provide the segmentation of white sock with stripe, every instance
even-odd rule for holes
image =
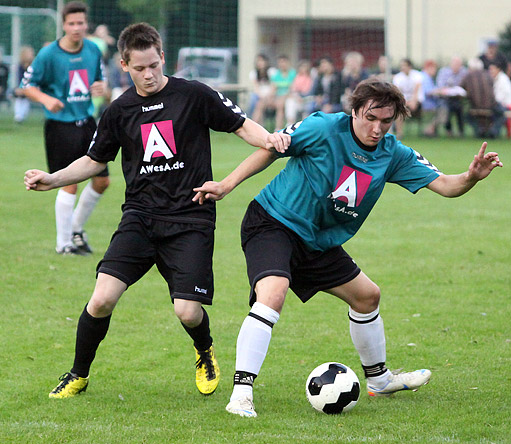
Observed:
[[[279,320],[279,313],[267,306],[256,301],[241,326],[237,341],[236,356],[236,367],[235,382],[231,399],[232,400],[245,396],[252,398],[253,394],[252,385],[253,381],[259,372],[266,356],[271,338],[273,325]]]
[[[57,234],[56,245],[57,250],[61,250],[67,246],[72,245],[72,221],[74,206],[76,199],[76,195],[74,194],[68,193],[62,189],[60,189],[57,194],[55,205],[56,227]]]
[[[379,314],[379,307],[371,313],[363,314],[353,311],[350,306],[349,312],[350,326],[350,332],[353,343],[360,357],[361,361],[368,383],[379,385],[387,379],[391,372],[385,367],[386,355],[386,345],[383,320]]]

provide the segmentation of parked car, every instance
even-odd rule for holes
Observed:
[[[237,84],[238,52],[237,48],[216,48],[194,47],[184,47],[179,50],[177,65],[177,70],[173,75],[176,77],[184,78],[190,80],[197,80],[215,88],[228,84]]]

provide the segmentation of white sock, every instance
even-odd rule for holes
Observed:
[[[79,200],[75,210],[73,214],[72,223],[72,232],[77,232],[79,233],[83,231],[83,227],[89,218],[94,209],[102,195],[102,194],[96,192],[92,187],[91,181],[89,182],[82,192]]]
[[[267,306],[259,302],[255,302],[249,314],[245,319],[242,325],[237,339],[236,358],[236,371],[242,371],[258,375],[267,353],[272,333],[272,326],[279,320],[279,313]],[[242,396],[248,396],[252,398],[252,386],[239,384],[235,384],[231,396],[231,400],[240,398]]]
[[[385,368],[386,354],[386,345],[383,320],[379,314],[379,307],[371,313],[363,314],[355,312],[350,306],[349,312],[350,324],[350,332],[353,343],[360,357],[363,367],[374,367],[375,376],[369,376],[366,371],[368,382],[372,383],[380,383],[388,378],[390,372]]]
[[[57,194],[55,205],[56,226],[57,234],[56,246],[59,251],[67,246],[72,245],[72,230],[71,226],[74,206],[76,199],[76,195],[72,194],[60,189]]]

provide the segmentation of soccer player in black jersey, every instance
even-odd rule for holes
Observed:
[[[214,236],[215,210],[214,202],[208,200],[199,206],[193,188],[212,179],[209,129],[233,133],[265,153],[267,148],[282,151],[289,142],[288,135],[267,132],[263,127],[246,118],[241,109],[221,94],[200,83],[163,76],[164,58],[160,35],[151,25],[140,23],[129,26],[122,31],[118,43],[123,70],[130,74],[135,85],[110,105],[102,117],[87,154],[67,167],[52,174],[37,170],[28,170],[25,174],[25,185],[28,190],[44,191],[83,181],[103,170],[109,161],[113,161],[122,146],[122,169],[127,183],[122,218],[105,255],[98,265],[95,289],[78,322],[74,364],[71,370],[63,375],[59,384],[50,394],[50,398],[65,398],[75,396],[87,388],[90,368],[98,346],[107,333],[112,311],[125,290],[137,281],[155,264],[168,284],[175,312],[194,343],[196,351],[196,384],[201,393],[207,395],[215,392],[220,374],[213,347],[208,316],[202,305],[212,304],[213,290],[212,259]],[[247,177],[258,172],[245,169],[242,174]]]

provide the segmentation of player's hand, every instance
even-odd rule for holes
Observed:
[[[222,199],[229,193],[220,182],[208,181],[201,186],[193,189],[196,193],[196,194],[191,201],[197,202],[201,205],[207,200],[217,201]]]
[[[100,97],[105,95],[106,89],[106,85],[104,81],[96,81],[91,85],[90,89],[91,95],[94,97]]]
[[[282,153],[286,151],[289,146],[291,142],[291,136],[287,134],[280,132],[275,132],[268,135],[266,143],[266,149],[274,148],[277,152]]]
[[[52,189],[50,174],[40,170],[33,169],[25,172],[24,181],[25,186],[27,190],[46,191]]]
[[[498,153],[494,152],[485,153],[485,151],[488,143],[484,141],[478,154],[474,156],[474,160],[472,162],[469,167],[468,174],[470,179],[475,181],[479,181],[487,177],[495,167],[503,167],[503,163],[499,159]]]
[[[48,96],[44,102],[43,104],[45,108],[49,111],[53,113],[56,113],[60,111],[64,108],[64,104],[58,99],[50,96]]]

